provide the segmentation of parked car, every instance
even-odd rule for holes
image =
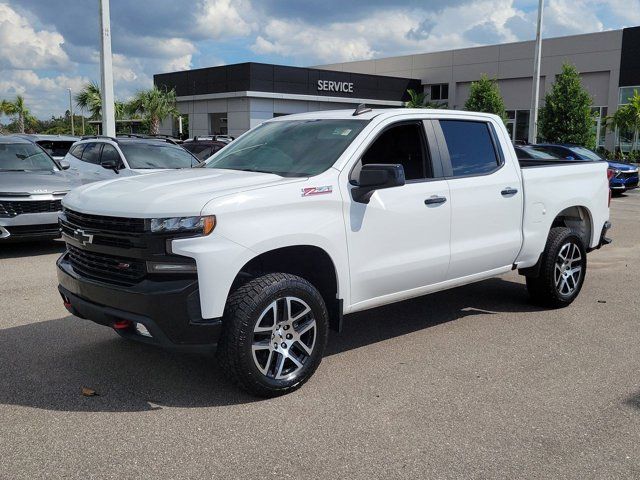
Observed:
[[[516,155],[518,159],[529,160],[535,159],[540,160],[557,160],[563,158],[551,152],[541,149],[537,149],[535,145],[515,145],[514,148]]]
[[[232,142],[235,138],[233,136],[227,135],[213,135],[213,140],[222,142],[227,144]]]
[[[638,167],[628,164],[610,161],[606,160],[597,153],[587,148],[569,144],[539,144],[534,147],[540,150],[548,152],[564,159],[582,161],[607,161],[609,166],[610,186],[613,193],[620,193],[637,188],[639,183],[639,172]]]
[[[58,215],[61,210],[61,201],[65,194],[80,183],[77,177],[64,171],[61,165],[48,155],[45,150],[30,140],[16,136],[0,136],[0,242],[20,240],[59,238]]]
[[[53,158],[58,161],[62,160],[68,152],[73,143],[79,140],[79,137],[63,135],[31,134],[16,134],[16,135],[32,141],[40,146]]]
[[[75,189],[65,198],[61,223],[68,250],[58,261],[59,293],[71,314],[111,327],[122,336],[157,345],[187,349],[217,349],[218,359],[230,378],[252,394],[269,397],[286,393],[301,386],[319,366],[328,340],[328,329],[341,330],[343,315],[474,282],[519,269],[534,300],[553,307],[566,307],[577,297],[585,279],[587,253],[609,242],[607,163],[560,161],[544,166],[517,159],[502,118],[489,114],[419,109],[359,110],[326,111],[269,119],[211,157],[202,168],[128,178]]]
[[[199,137],[197,136],[192,139],[186,140],[180,145],[190,152],[200,160],[203,161],[207,159],[215,153],[227,145],[227,143],[216,140],[211,137]]]
[[[82,182],[86,183],[154,172],[169,169],[191,168],[200,164],[199,160],[190,153],[170,140],[134,136],[130,137],[118,138],[99,136],[85,137],[73,145],[65,157],[65,161],[69,163],[71,171],[80,175]]]

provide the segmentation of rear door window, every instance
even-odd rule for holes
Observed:
[[[459,120],[439,120],[449,154],[453,177],[486,174],[497,169],[500,165],[500,160],[497,154],[492,133],[488,122]]]
[[[86,145],[87,144],[77,144],[73,146],[72,147],[69,152],[71,155],[79,159],[81,159],[83,151]]]

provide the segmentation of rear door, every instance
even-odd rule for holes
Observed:
[[[485,119],[469,120],[442,119],[435,123],[445,174],[449,184],[451,200],[451,260],[447,278],[454,279],[489,271],[513,264],[522,245],[522,227],[523,195],[518,167],[512,159],[505,159],[497,134],[496,127]]]
[[[78,162],[78,171],[82,179],[85,183],[103,180],[102,171],[103,169],[100,165],[100,159],[102,147],[102,143],[94,142],[90,142],[85,145],[79,164]]]
[[[439,152],[433,149],[435,141],[427,141],[427,128],[433,138],[433,128],[430,121],[415,120],[392,123],[364,146],[352,171],[347,173],[349,178],[341,177],[341,183],[345,185],[357,178],[359,170],[363,164],[401,164],[405,169],[406,185],[375,191],[367,204],[355,202],[351,196],[350,189],[343,190],[346,200],[344,213],[346,222],[351,284],[351,305],[373,306],[391,299],[383,297],[445,281],[449,261],[450,215],[449,188],[443,176],[439,159],[432,157]]]

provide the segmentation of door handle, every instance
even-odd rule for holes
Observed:
[[[434,195],[424,201],[425,205],[441,204],[446,202],[447,201],[446,197],[443,197]]]
[[[506,196],[513,195],[517,193],[518,191],[517,189],[509,187],[508,187],[501,191],[501,195]]]

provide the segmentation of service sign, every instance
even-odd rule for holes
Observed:
[[[318,80],[317,85],[317,90],[320,91],[332,92],[349,93],[354,93],[354,82],[347,82],[324,80]]]

